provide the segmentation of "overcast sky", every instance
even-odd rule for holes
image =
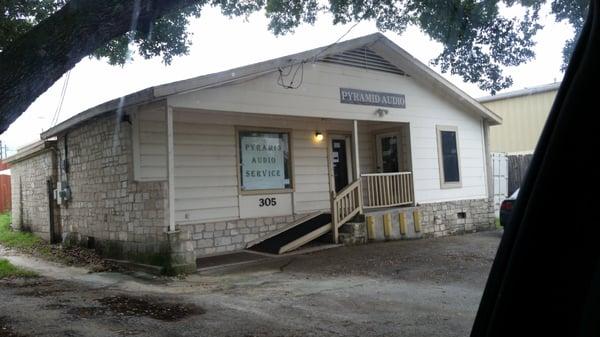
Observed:
[[[227,19],[217,9],[206,7],[201,18],[193,20],[189,29],[194,34],[189,55],[175,58],[170,66],[163,65],[160,58],[145,60],[135,54],[132,61],[123,67],[107,65],[106,61],[86,58],[79,63],[71,72],[64,101],[58,121],[62,121],[88,108],[120,96],[155,85],[220,71],[330,44],[347,32],[351,25],[332,25],[330,16],[321,16],[315,25],[303,25],[293,34],[277,37],[267,30],[268,22],[262,13],[257,13],[249,17],[247,21],[242,18]],[[537,34],[536,59],[528,64],[505,70],[514,78],[514,85],[508,91],[560,81],[562,77],[561,68],[563,43],[573,34],[568,25],[555,23],[554,18],[545,12],[541,14],[545,29]],[[0,138],[11,150],[39,139],[39,133],[50,127],[52,117],[57,108],[65,75],[45,93],[36,100],[28,109]],[[414,28],[409,28],[402,36],[390,32],[385,35],[427,65],[441,50],[441,46]],[[461,78],[443,74],[446,78],[475,98],[487,95],[474,85],[463,83]],[[343,40],[366,35],[377,31],[373,22],[361,22]]]

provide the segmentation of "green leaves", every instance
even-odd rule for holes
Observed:
[[[108,62],[113,65],[124,65],[132,56],[135,50],[146,59],[157,57],[162,57],[164,64],[170,64],[174,56],[187,55],[189,51],[191,33],[187,31],[190,17],[199,17],[204,3],[199,3],[179,12],[167,14],[157,18],[152,21],[138,24],[136,31],[129,32],[125,35],[112,40],[107,45],[100,48],[91,56],[98,58],[107,58]]]
[[[330,0],[326,2],[317,0],[200,0],[178,12],[152,16],[135,26],[135,30],[114,39],[94,52],[92,56],[107,59],[110,64],[124,65],[134,52],[145,58],[161,57],[166,65],[172,62],[173,57],[188,54],[191,34],[187,29],[190,17],[199,17],[204,4],[219,7],[225,16],[247,16],[261,10],[271,20],[268,27],[276,36],[292,32],[302,23],[314,24],[319,13],[328,12],[332,15],[334,25],[367,20],[373,20],[380,31],[390,31],[400,34],[410,25],[417,26],[426,34],[443,45],[443,51],[430,62],[444,71],[461,76],[466,82],[476,83],[482,89],[491,93],[509,87],[513,80],[504,74],[504,68],[522,64],[534,58],[535,43],[533,38],[540,28],[538,12],[546,0]],[[0,5],[3,14],[0,18],[0,51],[21,35],[61,8],[67,0],[3,0]],[[574,29],[577,35],[581,29],[590,0],[552,0],[551,7],[557,21],[567,21]],[[506,17],[499,13],[501,7],[521,6],[519,17]],[[568,61],[575,42],[575,37],[566,43],[563,55],[565,66]],[[162,0],[143,0],[144,6],[153,6]],[[130,3],[123,0],[123,6]],[[123,7],[116,5],[115,10]]]
[[[44,19],[51,15],[64,5],[65,0],[2,0],[0,3],[0,35],[0,52],[4,49],[19,36],[30,30],[34,26]]]
[[[282,35],[291,32],[303,22],[311,24],[315,22],[319,6],[317,0],[268,0],[266,8],[266,16],[271,19],[268,28],[276,35]]]
[[[465,81],[478,84],[479,88],[493,94],[497,91],[508,87],[513,84],[510,76],[503,76],[503,68],[507,66],[517,66],[534,58],[533,48],[535,44],[533,37],[542,26],[537,22],[538,16],[537,9],[527,10],[521,19],[501,17],[497,5],[490,2],[476,3],[472,1],[446,1],[447,7],[436,6],[426,7],[426,11],[415,10],[415,14],[419,17],[419,23],[424,32],[445,46],[442,53],[432,60],[432,64],[440,67],[443,72],[449,72],[462,76]]]
[[[373,0],[359,1],[355,0],[351,1],[345,0],[330,0],[330,4],[328,10],[334,15],[334,24],[345,24],[353,21],[374,20],[379,30],[386,31],[393,31],[400,34],[405,30],[407,26],[412,20],[409,9],[410,1],[406,0]]]
[[[246,16],[257,11],[262,10],[266,3],[262,0],[253,1],[251,0],[213,0],[210,4],[214,7],[220,7],[223,14],[224,14],[230,17],[235,16]]]
[[[556,17],[556,21],[567,21],[574,29],[575,35],[565,43],[563,50],[563,61],[562,70],[565,70],[570,58],[584,23],[588,8],[589,0],[556,0],[552,2],[552,12]]]

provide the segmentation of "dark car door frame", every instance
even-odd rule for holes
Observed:
[[[600,151],[600,108],[598,102],[600,95],[600,18],[599,0],[591,0],[586,21],[536,149],[525,180],[522,186],[509,223],[506,228],[490,273],[472,331],[471,336],[600,336],[600,223],[596,210],[600,204],[598,193],[600,182],[597,176],[600,171],[596,158]]]

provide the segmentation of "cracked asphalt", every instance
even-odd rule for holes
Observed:
[[[0,255],[14,263],[37,271],[42,277],[29,280],[17,279],[0,281],[0,336],[240,336],[244,337],[307,336],[465,336],[469,333],[502,232],[491,231],[465,235],[423,240],[387,242],[351,247],[342,247],[278,260],[262,265],[179,278],[158,278],[143,274],[106,272],[94,274],[82,268],[68,267],[0,250]]]

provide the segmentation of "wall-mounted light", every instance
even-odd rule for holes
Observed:
[[[384,117],[383,116],[388,114],[389,111],[386,109],[382,109],[380,108],[376,110],[375,113],[376,114],[380,117]]]
[[[321,142],[324,138],[323,134],[321,132],[317,131],[316,131],[314,135],[314,140],[317,142]]]

